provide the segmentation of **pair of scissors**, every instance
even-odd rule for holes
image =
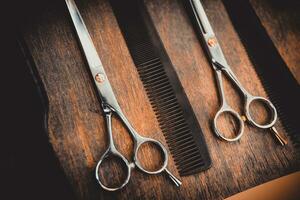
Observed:
[[[242,85],[237,78],[228,64],[217,40],[207,16],[203,7],[200,0],[188,0],[191,6],[194,16],[196,20],[198,30],[201,34],[211,65],[216,73],[216,77],[219,93],[221,100],[221,105],[219,110],[216,114],[213,121],[213,128],[216,135],[220,138],[226,141],[231,142],[236,141],[240,139],[244,132],[244,121],[247,121],[254,126],[263,129],[271,129],[275,136],[281,145],[287,144],[287,139],[282,135],[278,133],[274,126],[277,120],[277,112],[275,106],[267,99],[263,97],[251,95]],[[243,95],[244,99],[244,112],[246,116],[241,117],[237,112],[230,107],[226,100],[222,80],[222,73],[224,73],[234,84],[240,91]],[[237,119],[239,126],[238,133],[233,137],[227,137],[219,130],[217,126],[217,122],[220,116],[225,113],[230,114]],[[261,124],[255,121],[252,117],[250,113],[250,105],[256,102],[261,102],[267,109],[271,111],[271,117],[269,121],[265,124]]]
[[[74,1],[75,0],[65,0],[72,20],[85,56],[100,98],[101,106],[105,116],[109,141],[109,145],[108,148],[101,157],[96,167],[95,175],[98,182],[103,189],[110,191],[115,191],[124,187],[129,181],[131,176],[131,172],[134,167],[136,167],[143,172],[147,174],[153,174],[166,173],[177,186],[181,186],[181,182],[167,169],[168,159],[168,154],[166,149],[159,141],[139,135],[135,129],[131,125],[122,111],[118,103],[108,79],[105,72],[101,61],[90,36],[84,22]],[[115,147],[112,134],[112,115],[115,114],[125,126],[132,137],[134,141],[134,153],[132,162],[128,161]],[[123,183],[116,187],[108,186],[104,184],[99,176],[100,169],[104,160],[112,156],[120,158],[120,159],[126,167],[126,177]],[[154,171],[149,171],[142,166],[137,156],[140,146],[146,143],[151,143],[157,146],[162,152],[164,161],[161,167]]]

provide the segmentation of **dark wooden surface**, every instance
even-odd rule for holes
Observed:
[[[78,199],[106,199],[110,198],[123,199],[222,199],[233,194],[267,181],[289,173],[299,168],[299,161],[292,143],[283,148],[277,144],[269,132],[246,125],[244,135],[240,142],[230,144],[221,141],[216,138],[211,129],[211,120],[219,107],[219,103],[214,74],[194,31],[184,8],[179,0],[145,0],[146,5],[189,99],[203,130],[211,155],[213,164],[211,168],[205,172],[191,176],[181,178],[184,184],[179,188],[174,187],[165,176],[148,176],[136,171],[132,174],[132,179],[126,188],[119,192],[112,193],[104,192],[97,184],[94,177],[94,170],[96,163],[106,148],[107,144],[107,137],[102,114],[84,58],[81,53],[73,28],[63,1],[44,5],[43,11],[23,25],[22,30],[25,41],[33,58],[49,100],[48,127],[49,139],[64,171]],[[143,135],[155,138],[166,144],[142,85],[108,1],[104,0],[86,0],[77,2],[105,68],[110,81],[123,111],[137,131]],[[257,75],[236,33],[220,0],[204,0],[205,8],[229,63],[245,87],[253,94],[267,96]],[[114,135],[117,146],[130,160],[132,153],[132,141],[120,123],[114,123]],[[230,104],[238,110],[242,109],[241,98],[226,80],[226,92]],[[147,164],[154,165],[154,159],[145,149],[144,154]],[[170,171],[178,175],[171,156],[169,163]],[[279,121],[276,126],[280,132],[285,133]],[[257,109],[254,114],[259,118],[261,110]],[[222,128],[227,129],[227,124],[221,124]],[[116,172],[116,168],[112,168],[111,173]]]
[[[276,0],[277,1],[269,0],[260,1],[258,0],[250,0],[257,14],[260,18],[270,37],[274,43],[282,57],[287,64],[290,70],[300,84],[300,67],[299,69],[300,61],[300,50],[299,52],[300,44],[300,17],[299,12],[300,2],[295,0],[284,1]]]

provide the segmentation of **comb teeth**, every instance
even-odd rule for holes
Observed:
[[[140,14],[140,12],[147,13],[145,8],[136,6],[142,1],[125,1],[111,0],[111,4],[127,44],[127,45],[145,89],[150,102],[165,138],[168,146],[173,157],[177,168],[181,176],[195,173],[207,169],[210,165],[211,161],[202,134],[200,127],[194,115],[190,105],[170,61],[165,58],[168,58],[158,37],[158,36],[148,29],[145,22],[148,18]],[[150,37],[149,31],[152,33]],[[164,60],[168,60],[167,64]],[[147,24],[149,29],[149,22]],[[180,97],[180,103],[178,100]]]
[[[143,55],[141,61],[147,58],[151,58],[145,62],[141,62],[136,66],[141,79],[144,84],[145,89],[162,131],[166,139],[168,145],[180,174],[182,175],[189,174],[189,171],[193,171],[199,167],[203,167],[204,163],[198,148],[195,142],[188,124],[187,123],[183,113],[182,108],[179,104],[174,91],[166,73],[162,62],[159,57],[152,58],[153,52],[149,54],[141,49],[137,49],[136,54],[131,56],[137,58],[141,57],[138,55]],[[146,46],[150,49],[150,44],[141,45],[141,47]],[[134,43],[136,41],[130,41]]]
[[[167,143],[172,154],[174,158],[176,164],[179,170],[179,173],[183,175],[194,169],[193,166],[196,167],[203,163],[200,154],[199,150],[196,145],[193,139],[190,128],[186,122],[182,109],[178,103],[174,92],[161,62],[159,58],[155,58],[147,62],[142,63],[137,66],[138,71],[141,79],[145,84],[146,91],[149,98],[152,106],[154,110],[160,126],[165,136]],[[197,162],[199,164],[194,166]]]

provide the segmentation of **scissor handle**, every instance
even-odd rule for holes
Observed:
[[[136,165],[139,169],[145,173],[150,174],[158,174],[165,170],[167,166],[168,162],[168,154],[166,148],[158,141],[151,138],[148,138],[140,136],[136,138],[136,144],[134,152],[134,161]],[[146,169],[142,166],[140,161],[138,157],[138,153],[141,148],[140,148],[143,144],[147,144],[145,143],[151,143],[160,148],[158,149],[162,152],[163,156],[163,163],[160,167],[159,169],[151,171]]]
[[[168,154],[166,148],[158,141],[151,138],[147,138],[142,136],[137,132],[136,132],[127,119],[121,111],[119,110],[120,111],[116,111],[116,113],[127,128],[132,137],[134,141],[134,162],[137,167],[142,171],[148,174],[156,174],[160,173],[165,170],[168,162]],[[152,143],[158,147],[163,154],[163,158],[164,160],[163,164],[158,170],[152,171],[147,170],[143,167],[139,161],[138,156],[138,150],[139,152],[141,146],[146,143]]]
[[[132,169],[130,164],[126,158],[114,148],[110,148],[110,146],[101,157],[97,164],[95,172],[95,175],[98,182],[102,188],[108,191],[115,191],[123,188],[129,182],[131,175],[131,169]],[[114,187],[109,186],[103,183],[99,175],[102,164],[104,160],[113,156],[118,158],[125,164],[126,168],[126,177],[122,183],[118,186]]]
[[[266,129],[273,127],[278,117],[277,115],[277,111],[275,107],[270,100],[267,99],[263,97],[256,96],[252,96],[248,95],[246,98],[245,109],[245,113],[248,120],[251,124],[259,128]],[[250,106],[254,101],[259,101],[263,103],[263,105],[267,106],[271,112],[271,118],[268,122],[264,124],[260,124],[255,121],[252,117],[250,111]]]
[[[137,136],[136,137],[136,141],[134,153],[134,161],[136,166],[143,172],[149,174],[157,174],[165,172],[175,185],[179,187],[181,185],[181,181],[174,176],[167,168],[168,160],[168,153],[166,149],[163,144],[156,140],[151,138],[149,138],[143,137],[139,135]],[[163,159],[164,159],[163,163],[160,167],[159,169],[151,171],[146,169],[142,166],[140,161],[138,157],[138,151],[139,151],[141,146],[147,143],[151,143],[157,146],[163,154]]]
[[[220,138],[228,142],[232,142],[237,141],[240,139],[244,132],[244,122],[241,117],[236,111],[232,109],[228,106],[227,105],[223,105],[220,109],[216,114],[213,121],[213,128],[216,135]],[[236,118],[238,122],[239,126],[238,131],[235,135],[235,137],[230,138],[225,136],[225,134],[224,134],[218,129],[217,122],[220,116],[226,113],[228,113],[232,115],[232,117]]]

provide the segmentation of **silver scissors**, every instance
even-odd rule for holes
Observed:
[[[275,136],[278,140],[281,145],[287,144],[287,141],[285,137],[278,133],[274,126],[277,120],[277,112],[275,106],[267,99],[263,97],[251,95],[242,85],[238,80],[236,76],[228,64],[223,53],[214,33],[200,0],[189,0],[193,12],[193,16],[196,18],[197,26],[202,35],[202,38],[212,66],[216,74],[216,78],[219,92],[221,100],[221,106],[219,110],[216,114],[213,121],[213,127],[214,131],[218,137],[226,141],[231,142],[236,141],[240,139],[244,132],[244,121],[248,120],[251,124],[259,128],[264,129],[271,129]],[[245,103],[244,104],[244,110],[246,117],[242,117],[234,110],[229,106],[226,100],[222,80],[222,73],[226,74],[229,79],[233,82],[243,95]],[[237,119],[239,126],[238,133],[232,138],[227,137],[218,129],[217,124],[218,118],[225,113],[230,114]],[[259,101],[271,111],[271,119],[267,123],[263,124],[257,123],[252,117],[250,113],[250,106],[254,101]]]
[[[105,116],[109,140],[109,146],[108,148],[101,157],[96,167],[95,175],[98,182],[103,189],[110,191],[115,191],[120,189],[127,185],[131,176],[131,171],[135,166],[143,172],[147,174],[153,174],[166,173],[177,186],[181,186],[181,182],[167,169],[168,159],[168,154],[166,149],[159,141],[139,135],[129,122],[121,110],[105,72],[101,61],[90,36],[74,0],[65,0],[83,50],[91,73],[101,101],[101,106]],[[134,155],[133,162],[128,161],[115,147],[112,134],[112,115],[115,114],[123,123],[134,140]],[[118,157],[125,164],[127,175],[123,183],[116,187],[111,187],[104,184],[100,179],[99,174],[103,161],[111,156]],[[152,171],[146,170],[141,164],[137,156],[141,145],[147,143],[151,143],[157,146],[161,151],[163,153],[164,161],[162,165],[158,170]]]

